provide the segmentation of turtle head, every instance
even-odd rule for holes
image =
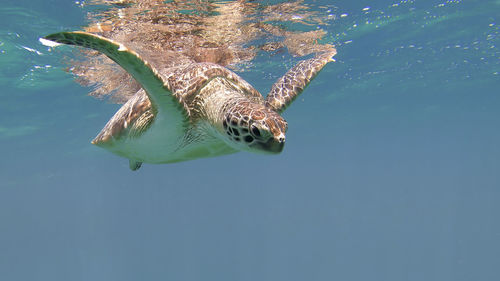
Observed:
[[[231,145],[236,148],[253,152],[270,153],[274,154],[279,153],[283,150],[285,142],[285,135],[287,128],[287,122],[276,112],[262,105],[249,103],[241,104],[241,102],[226,112],[225,117],[222,122],[225,136]]]

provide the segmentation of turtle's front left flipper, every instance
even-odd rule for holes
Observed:
[[[328,62],[334,61],[333,57],[336,53],[335,49],[327,52],[323,52],[310,59],[302,61],[292,68],[272,86],[271,90],[266,98],[266,105],[272,108],[279,113],[283,112],[304,89],[309,83],[320,71]]]
[[[168,84],[151,65],[135,52],[131,50],[119,43],[101,36],[84,32],[61,32],[46,36],[44,39],[60,43],[79,46],[94,49],[104,54],[118,64],[130,74],[142,87],[146,92],[155,113],[157,112],[166,115],[170,123],[175,126],[178,124],[182,125],[187,119],[188,114],[179,100],[173,94]]]

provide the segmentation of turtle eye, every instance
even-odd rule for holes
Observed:
[[[251,126],[251,131],[254,136],[256,137],[260,137],[261,135],[260,130],[254,125]]]

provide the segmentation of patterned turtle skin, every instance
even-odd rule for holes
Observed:
[[[319,53],[313,58],[299,62],[272,86],[271,91],[265,98],[254,88],[235,73],[217,64],[190,62],[167,68],[154,68],[138,54],[120,43],[94,34],[83,32],[61,32],[46,36],[45,39],[59,43],[79,46],[96,50],[104,54],[123,68],[143,87],[125,103],[108,122],[92,143],[129,159],[131,170],[138,170],[142,163],[170,163],[228,154],[243,150],[247,151],[277,154],[283,150],[288,123],[279,115],[305,88],[309,83],[327,63],[333,61],[333,57],[336,53],[335,49],[325,52]]]

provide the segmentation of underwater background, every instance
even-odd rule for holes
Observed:
[[[87,96],[89,89],[74,82],[72,75],[64,71],[61,52],[53,52],[39,42],[39,37],[62,30],[81,30],[86,23],[86,8],[83,2],[55,0],[39,1],[1,0],[0,23],[0,280],[288,280],[500,280],[500,48],[499,30],[500,0],[307,1],[303,3],[335,20],[321,27],[328,32],[323,41],[337,45],[336,62],[329,64],[284,114],[289,124],[285,150],[278,156],[245,153],[167,165],[143,165],[139,171],[130,172],[127,161],[89,143],[120,106]],[[238,73],[265,95],[274,81],[299,59],[285,54],[277,56],[257,56],[255,68]],[[71,57],[70,47],[61,51]]]

